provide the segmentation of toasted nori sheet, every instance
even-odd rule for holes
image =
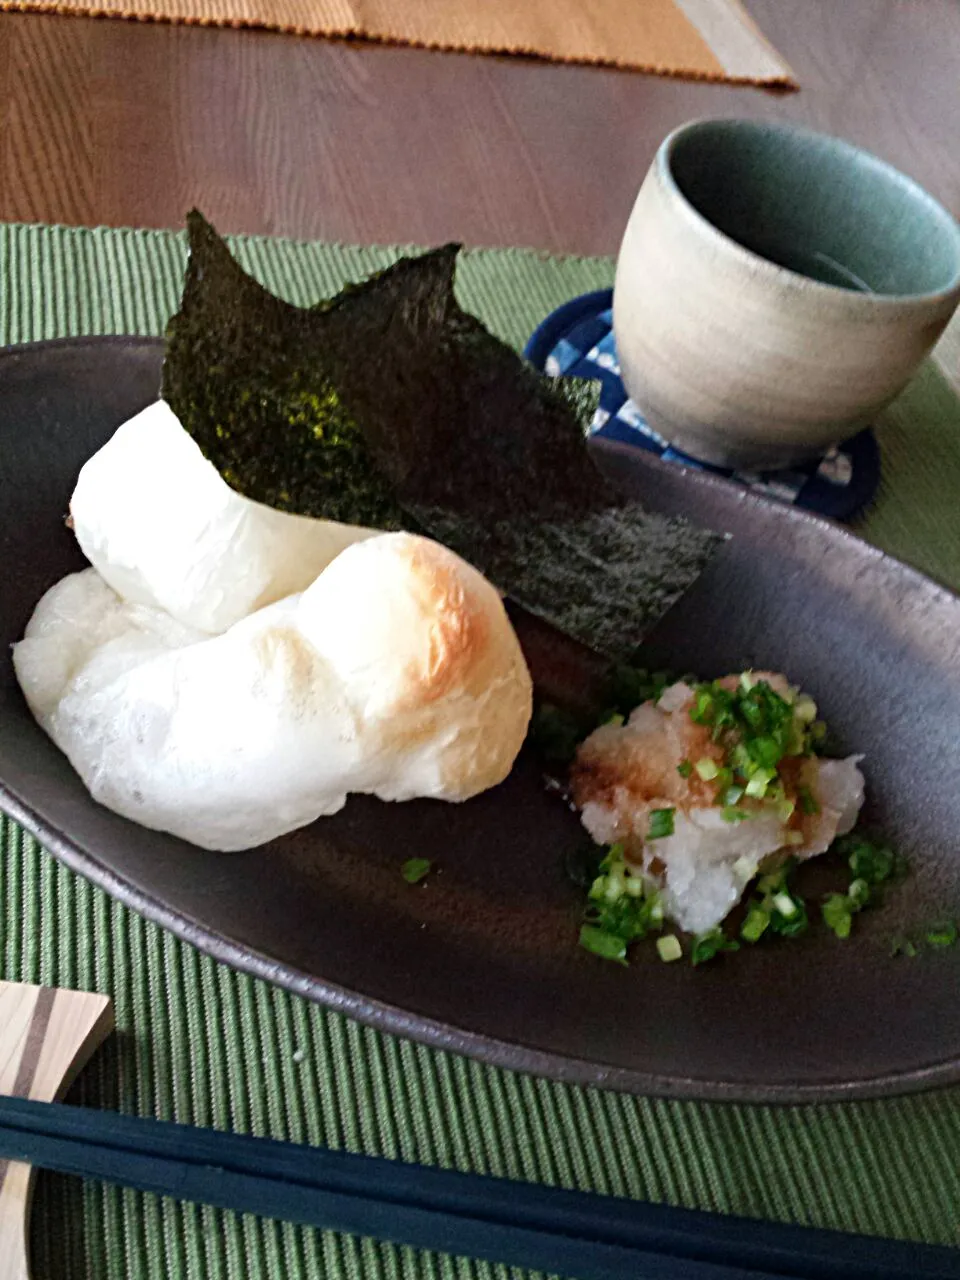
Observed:
[[[298,308],[271,295],[241,269],[213,228],[195,211],[188,216],[190,257],[181,307],[168,326],[162,394],[209,459],[236,490],[280,509],[387,529],[407,528],[429,533],[478,566],[501,590],[566,633],[611,658],[626,655],[700,573],[720,536],[624,501],[600,474],[587,449],[585,431],[596,402],[594,385],[545,378],[459,306],[454,295],[456,244],[408,259],[312,308]]]
[[[646,512],[638,503],[623,507],[611,507],[563,521],[539,521],[524,516],[490,525],[441,510],[413,507],[414,514],[429,534],[472,562],[507,595],[560,630],[607,657],[623,661],[631,657],[641,640],[700,574],[712,543],[705,544],[704,531],[684,520]]]
[[[358,422],[342,403],[337,361],[331,357],[325,308],[300,309],[272,295],[242,270],[221,238],[196,210],[188,216],[190,255],[180,310],[168,322],[161,392],[187,430],[231,486],[244,495],[283,510],[385,529],[399,529],[408,523],[396,499],[394,487],[375,464]]]

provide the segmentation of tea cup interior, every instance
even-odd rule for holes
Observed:
[[[960,230],[950,214],[914,182],[881,161],[836,138],[750,121],[708,120],[680,130],[661,154],[669,178],[692,209],[721,233],[760,258],[822,284],[900,298],[935,295],[955,288],[960,277]]]

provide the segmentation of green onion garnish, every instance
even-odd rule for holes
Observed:
[[[769,785],[778,777],[775,770],[756,766],[750,777],[745,789],[747,795],[754,798],[762,799],[766,794]]]
[[[401,866],[401,874],[406,882],[410,884],[416,884],[423,880],[432,870],[432,864],[430,860],[416,857],[408,860]]]
[[[716,778],[720,770],[718,764],[712,759],[708,757],[704,757],[696,762],[695,767],[697,773],[702,780],[709,781]]]
[[[792,817],[796,807],[795,802],[787,799],[779,799],[774,802],[776,812],[779,819],[782,823],[788,822]]]
[[[809,816],[820,813],[820,805],[809,788],[805,786],[798,787],[798,799],[802,814]]]
[[[721,798],[721,804],[728,806],[732,806],[737,804],[744,794],[744,787],[736,784],[727,787],[724,791]]]
[[[741,928],[740,935],[744,940],[753,943],[759,940],[770,924],[770,912],[761,904],[754,904],[750,908]]]
[[[606,887],[606,875],[601,874],[594,879],[590,888],[588,896],[592,899],[603,899]]]
[[[594,954],[626,964],[626,950],[631,943],[662,927],[663,913],[658,893],[627,867],[623,859],[623,848],[620,844],[611,846],[600,865],[604,872],[594,881],[589,892],[585,923],[581,931],[580,944]]]
[[[739,950],[739,945],[736,941],[727,938],[719,926],[695,937],[691,950],[690,955],[692,965],[696,966],[713,958],[722,952]]]
[[[951,920],[926,932],[925,937],[926,942],[932,947],[941,948],[953,946],[958,940],[958,929],[956,923]]]
[[[842,852],[849,848],[848,864],[855,878],[863,880],[872,885],[879,884],[891,877],[894,871],[895,859],[891,850],[861,838],[852,839],[848,838],[845,844],[838,842]]]
[[[599,927],[589,924],[584,924],[581,928],[579,936],[579,944],[586,950],[602,958],[626,965],[626,943],[624,939]]]
[[[610,903],[614,903],[624,896],[625,888],[623,879],[619,873],[614,870],[609,873],[604,879],[603,896],[604,900]]]
[[[846,894],[833,894],[828,896],[822,905],[822,913],[824,921],[837,937],[843,939],[849,937],[852,926],[852,910],[850,901]]]
[[[778,911],[771,912],[771,928],[772,932],[788,937],[795,937],[805,933],[809,925],[809,921],[804,900],[794,897],[793,901],[796,909],[794,914],[788,917],[783,915]]]
[[[735,823],[750,819],[753,815],[751,811],[729,805],[722,807],[721,816],[723,820],[729,823]]]
[[[870,887],[865,879],[856,879],[851,882],[848,891],[848,897],[851,904],[855,909],[859,910],[870,900],[871,892]]]
[[[690,713],[695,723],[710,723],[714,712],[715,698],[708,688],[696,693],[694,705]]]
[[[793,705],[794,716],[803,724],[809,724],[816,720],[817,716],[817,706],[813,699],[808,695],[802,694],[796,700]]]
[[[648,840],[665,838],[674,834],[674,821],[675,809],[671,808],[653,810],[650,815],[650,821],[647,836]]]
[[[782,890],[772,897],[772,904],[775,910],[782,916],[788,919],[792,918],[797,915],[799,909],[797,903],[787,890]]]
[[[676,935],[668,934],[657,939],[656,948],[661,960],[667,963],[679,960],[683,954],[681,942]]]
[[[796,859],[790,858],[773,870],[762,875],[757,882],[757,889],[765,895],[772,895],[787,887],[788,876],[795,869]]]
[[[628,897],[639,898],[644,897],[645,889],[643,881],[635,875],[627,874],[624,880],[624,892]]]
[[[687,759],[683,759],[677,766],[677,771],[680,776],[685,779],[690,777],[693,771],[693,765],[691,761]]]
[[[776,768],[785,753],[784,749],[774,736],[764,736],[756,738],[752,743],[750,749],[754,759],[763,766],[771,768]]]

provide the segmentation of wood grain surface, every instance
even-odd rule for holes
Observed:
[[[59,1099],[96,1048],[110,1032],[114,1023],[110,998],[95,994],[0,981],[0,1093],[43,1101]],[[31,1166],[16,1162],[0,1161],[0,1280],[29,1280],[27,1241],[33,1178]]]
[[[950,0],[751,0],[751,13],[796,68],[803,91],[783,96],[602,69],[319,40],[277,34],[47,15],[0,13],[0,218],[176,227],[190,203],[198,201],[224,230],[370,241],[462,239],[473,244],[526,244],[564,252],[604,253],[615,249],[641,175],[662,135],[693,115],[731,113],[792,119],[844,134],[909,171],[956,211],[960,205],[960,5]]]
[[[943,0],[749,0],[752,16],[797,72],[802,92],[784,95],[519,58],[497,58],[306,38],[269,33],[50,15],[0,13],[0,219],[175,228],[194,202],[223,230],[343,240],[434,243],[455,238],[474,245],[529,245],[566,253],[615,253],[640,179],[661,137],[677,124],[694,116],[732,114],[789,119],[843,135],[894,162],[960,214],[960,2]]]

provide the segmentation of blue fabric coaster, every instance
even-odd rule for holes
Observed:
[[[583,294],[552,312],[533,332],[523,353],[532,364],[552,376],[575,376],[601,381],[600,405],[589,434],[641,447],[662,457],[721,475],[766,496],[800,506],[838,520],[851,520],[873,499],[880,479],[880,453],[872,428],[866,428],[826,454],[822,459],[781,471],[758,472],[736,471],[713,466],[676,450],[647,423],[637,405],[629,399],[622,384],[612,328],[612,289]]]

